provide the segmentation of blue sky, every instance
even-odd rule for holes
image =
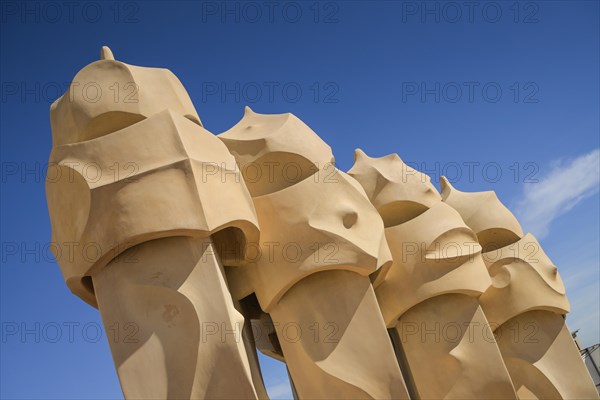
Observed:
[[[104,333],[97,335],[101,322],[97,311],[70,294],[49,251],[50,229],[44,190],[44,169],[51,147],[49,106],[79,69],[98,58],[101,45],[110,45],[117,59],[135,65],[170,68],[184,83],[206,128],[217,135],[240,120],[245,104],[262,113],[292,112],[312,127],[333,149],[339,169],[346,170],[352,165],[354,148],[360,147],[372,157],[397,152],[405,161],[431,175],[436,184],[440,174],[447,174],[457,188],[465,191],[492,190],[521,218],[525,229],[534,232],[564,278],[572,309],[566,321],[572,330],[579,329],[584,346],[599,342],[599,194],[599,1],[479,2],[403,2],[399,1],[287,2],[143,2],[85,2],[76,6],[60,3],[1,1],[1,151],[2,169],[1,214],[1,397],[6,398],[118,398],[122,397]],[[268,388],[275,399],[289,396],[286,374],[280,363],[261,357]]]

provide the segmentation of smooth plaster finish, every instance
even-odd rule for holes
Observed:
[[[374,159],[357,149],[354,166],[347,175],[335,167],[331,148],[294,114],[263,115],[247,109],[237,125],[216,137],[205,129],[182,83],[167,69],[137,67],[117,61],[108,47],[101,48],[101,58],[78,72],[68,92],[51,106],[52,149],[46,187],[51,223],[55,255],[70,291],[99,310],[106,329],[126,333],[109,342],[125,398],[182,398],[267,399],[256,349],[287,364],[295,397],[304,399],[533,398],[598,398],[563,319],[569,308],[561,278],[533,235],[524,235],[518,222],[492,192],[461,193],[443,179],[441,197],[427,176],[407,166],[396,154]],[[98,91],[71,90],[79,86],[93,86]],[[509,335],[525,330],[517,340]],[[60,256],[73,247],[69,257]]]
[[[52,241],[63,249],[75,242],[74,257],[56,256],[67,284],[74,293],[100,310],[106,330],[117,325],[134,327],[134,338],[110,342],[111,349],[124,394],[129,398],[249,398],[266,397],[255,356],[249,358],[240,337],[244,318],[235,308],[227,287],[215,238],[236,238],[241,242],[258,241],[258,224],[251,198],[239,174],[235,160],[220,140],[203,128],[184,88],[169,70],[131,66],[114,60],[111,51],[104,47],[101,60],[84,67],[76,76],[72,85],[91,83],[101,86],[105,95],[111,85],[135,85],[139,97],[132,103],[105,96],[95,102],[65,94],[51,106],[51,116],[54,146],[49,160],[60,173],[47,180],[46,190],[52,226]],[[92,258],[86,250],[91,247],[98,252]],[[222,335],[232,328],[237,334]],[[231,234],[218,234],[225,230],[233,230]]]
[[[520,399],[594,399],[599,398],[596,389],[565,323],[564,318],[570,308],[562,281],[556,267],[544,252],[536,238],[530,232],[524,235],[521,227],[512,213],[503,205],[494,192],[462,192],[454,188],[446,178],[442,176],[441,183],[443,201],[458,210],[468,225],[477,233],[481,246],[488,250],[482,255],[493,282],[480,298],[483,309],[495,331],[499,347]]]
[[[333,167],[331,148],[293,114],[263,115],[246,108],[243,118],[232,128],[219,136],[236,158],[253,198],[261,230],[260,251],[247,267],[229,275],[234,299],[255,293],[262,308],[272,318],[284,358],[300,398],[328,399],[333,398],[408,398],[408,394],[379,310],[369,275],[391,261],[383,230],[383,222],[356,180]],[[263,175],[250,175],[255,170],[261,171]]]
[[[443,202],[428,176],[409,167],[395,154],[377,158],[368,157],[362,150],[355,150],[355,163],[349,172],[363,185],[367,194],[384,219],[386,236],[394,261],[388,274],[375,289],[386,325],[400,338],[396,351],[404,355],[412,386],[420,399],[462,399],[466,398],[515,399],[516,394],[486,318],[477,299],[491,283],[476,236],[454,209]]]

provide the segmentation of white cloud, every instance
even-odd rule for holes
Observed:
[[[528,184],[521,199],[517,204],[516,213],[525,230],[532,232],[539,238],[545,237],[549,232],[550,225],[553,220],[572,209],[582,200],[598,192],[600,184],[600,150],[596,149],[589,153],[578,157],[567,163],[557,163],[547,175],[537,183]]]

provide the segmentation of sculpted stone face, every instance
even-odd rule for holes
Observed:
[[[379,158],[370,157],[359,149],[355,153],[355,164],[348,172],[362,184],[369,198],[379,211],[386,225],[385,233],[393,256],[393,264],[385,280],[378,280],[376,291],[385,321],[393,327],[399,316],[413,306],[429,298],[447,293],[461,293],[478,296],[489,286],[490,280],[481,257],[481,248],[473,231],[467,227],[457,212],[443,202],[428,176],[409,167],[395,154]]]
[[[240,176],[236,161],[221,141],[203,128],[184,88],[172,73],[163,69],[136,67],[115,61],[109,49],[103,48],[103,59],[84,67],[74,79],[69,92],[51,106],[53,145],[46,188],[55,254],[69,288],[85,301],[99,308],[105,328],[121,324],[136,326],[136,341],[109,341],[125,398],[248,398],[267,397],[256,360],[254,348],[246,345],[249,341],[247,330],[242,331],[244,318],[236,309],[226,284],[217,238],[225,238],[230,242],[258,241],[258,226],[251,198]],[[221,326],[238,336],[224,339],[201,337],[206,321]],[[70,244],[76,244],[72,256],[61,257],[59,252]],[[92,99],[85,88],[97,88],[96,97]],[[208,367],[218,365],[219,374]]]
[[[377,299],[386,324],[390,330],[397,351],[412,380],[411,384],[417,398],[516,398],[509,376],[477,298],[492,284],[481,255],[481,247],[475,234],[464,222],[459,213],[443,202],[427,176],[409,167],[396,154],[373,159],[357,149],[355,156],[355,164],[349,172],[360,182],[386,223],[385,234],[392,253],[393,263],[387,275],[375,281]],[[449,337],[442,332],[450,326],[457,327],[479,326],[478,335],[465,335],[466,329],[457,328],[455,337]],[[426,366],[423,359],[429,360]]]
[[[255,257],[249,254],[249,263],[255,270],[248,278],[254,280],[258,289],[256,293],[264,309],[269,310],[294,283],[315,272],[336,269],[344,269],[368,275],[382,266],[389,267],[391,256],[385,238],[381,218],[371,204],[360,184],[333,166],[333,155],[329,146],[298,118],[290,114],[269,115],[256,113],[247,107],[243,117],[233,128],[219,135],[236,159],[252,195],[261,228],[260,248]]]
[[[187,92],[177,77],[167,69],[134,66],[115,60],[109,49],[105,48],[102,53],[103,59],[89,64],[76,74],[67,92],[51,106],[51,121],[54,145],[80,142],[102,136],[126,127],[167,109],[192,121],[201,126],[200,120]]]
[[[241,242],[258,240],[258,228],[252,201],[242,180],[235,160],[221,141],[192,118],[196,113],[183,86],[169,70],[131,66],[111,59],[103,59],[84,67],[73,80],[74,84],[105,86],[98,101],[93,102],[79,94],[70,99],[68,92],[51,107],[52,130],[54,146],[50,155],[46,189],[52,227],[52,241],[57,244],[55,252],[66,281],[73,292],[92,305],[97,306],[89,277],[126,249],[148,240],[175,235],[203,236],[229,228],[237,228]],[[131,103],[108,96],[108,86],[114,83],[122,85],[133,77],[140,90],[137,101]],[[61,256],[70,243],[77,243],[72,257]],[[120,118],[125,114],[136,118]],[[105,57],[112,56],[105,48]],[[106,119],[109,123],[98,123]]]
[[[446,178],[442,177],[440,180],[443,201],[451,206],[459,212],[465,222],[476,234],[484,252],[500,248],[515,242],[523,236],[522,228],[514,216],[500,201],[495,192],[491,191],[468,193],[462,192],[454,188]]]
[[[407,398],[408,394],[380,313],[369,275],[376,271],[384,275],[391,258],[386,242],[381,218],[356,180],[335,168],[330,147],[307,126],[292,114],[274,115],[261,115],[246,109],[245,115],[237,125],[219,136],[236,158],[253,198],[261,230],[259,259],[249,261],[248,270],[229,269],[228,276],[235,298],[255,293],[263,310],[268,312],[277,326],[277,335],[292,378],[301,398]],[[316,341],[305,335],[293,341],[287,340],[284,326],[297,326],[306,331],[312,326],[335,328],[335,337]]]
[[[530,233],[523,235],[521,227],[515,217],[500,201],[494,192],[461,192],[454,188],[446,179],[442,177],[441,184],[443,188],[442,196],[445,202],[457,210],[466,222],[470,226],[478,233],[478,239],[484,250],[483,257],[493,283],[481,297],[480,301],[490,322],[497,326],[520,314],[533,310],[545,310],[563,314],[569,312],[569,307],[564,286],[556,267],[544,252],[536,238]]]
[[[264,308],[268,309],[273,301],[277,301],[287,288],[307,275],[320,271],[335,269],[343,269],[357,272],[362,275],[368,275],[382,265],[392,260],[385,240],[382,221],[358,185],[353,179],[339,170],[334,176],[325,180],[315,174],[292,186],[270,194],[253,198],[263,234],[261,236],[261,255],[255,263],[257,276],[267,288],[266,293],[259,292],[259,299]]]
[[[299,182],[320,171],[324,176],[319,179],[325,179],[335,173],[334,159],[330,146],[318,137],[315,132],[294,115],[289,113],[283,114],[259,114],[246,107],[243,118],[232,128],[218,136],[225,144],[235,157],[250,192],[253,197],[275,192]]]
[[[492,279],[492,285],[481,297],[480,301],[490,321],[497,326],[522,313],[533,310],[544,310],[562,314],[569,312],[570,307],[566,297],[564,285],[556,267],[544,252],[538,242],[533,235],[527,234],[517,242],[496,251],[491,251],[483,255]]]
[[[430,298],[449,293],[460,293],[476,297],[485,291],[490,284],[490,279],[486,271],[475,235],[464,223],[458,214],[448,206],[440,202],[416,218],[399,225],[386,228],[386,235],[394,261],[387,278],[376,290],[385,320],[392,324],[402,314],[413,306]]]
[[[370,200],[382,217],[386,227],[397,225],[415,217],[441,201],[441,197],[430,181],[430,177],[412,168],[403,162],[397,154],[392,154],[378,158],[369,157],[362,150],[358,149],[355,152],[355,163],[348,173],[356,179],[362,185]]]
[[[516,218],[500,201],[494,192],[461,192],[452,187],[444,177],[441,182],[443,200],[456,209],[468,225],[477,233],[479,241],[484,250],[483,257],[493,284],[478,298],[497,339],[498,345],[519,398],[557,398],[568,399],[597,397],[597,393],[583,364],[578,350],[564,321],[564,315],[570,310],[564,286],[556,267],[542,249],[536,238],[530,233],[524,235]]]

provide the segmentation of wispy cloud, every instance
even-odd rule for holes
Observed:
[[[520,221],[525,229],[535,234],[538,238],[542,238],[548,234],[551,222],[577,205],[582,200],[598,192],[600,184],[600,150],[596,149],[591,152],[578,157],[568,162],[557,162],[550,172],[536,184],[530,184],[525,188],[522,199],[517,203],[516,212]]]

